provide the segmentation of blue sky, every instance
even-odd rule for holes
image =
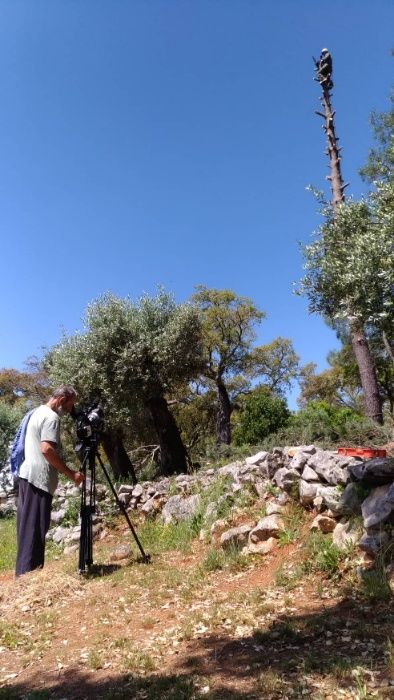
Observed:
[[[268,314],[258,331],[258,343],[266,343],[279,335],[291,338],[303,362],[313,361],[323,370],[327,352],[336,346],[335,334],[317,317],[308,315],[306,301],[292,295],[292,283],[302,276],[302,261],[296,241],[307,241],[319,222],[315,200],[305,189],[310,182],[319,188],[327,188],[323,130],[313,111],[318,108],[319,87],[313,80],[312,55],[318,56],[323,45],[331,50],[334,62],[334,105],[337,111],[337,130],[343,150],[343,175],[356,197],[366,189],[357,174],[373,142],[368,120],[371,110],[387,110],[394,64],[390,54],[393,45],[394,3],[390,0],[332,0],[329,5],[308,0],[144,0],[0,0],[0,216],[1,250],[0,299],[0,366],[22,369],[25,358],[58,341],[63,330],[69,333],[79,329],[86,304],[107,290],[134,298],[163,284],[181,302],[192,293],[195,284],[231,289],[250,298]]]

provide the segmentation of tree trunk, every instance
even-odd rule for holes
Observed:
[[[218,408],[216,431],[217,443],[218,445],[225,444],[229,445],[231,442],[231,423],[230,421],[232,410],[231,402],[226,388],[221,380],[217,380]]]
[[[365,408],[367,416],[381,425],[383,424],[383,418],[381,402],[375,368],[373,360],[365,335],[362,323],[357,320],[350,320],[350,326],[351,342],[356,359],[360,375],[362,388],[364,393]]]
[[[186,473],[188,470],[188,460],[187,453],[181,438],[180,433],[173,416],[169,409],[165,399],[159,396],[149,399],[147,403],[147,407],[150,412],[158,438],[160,447],[160,460],[162,473],[167,476],[176,473]]]
[[[322,90],[322,96],[321,101],[324,113],[317,112],[324,120],[323,128],[327,138],[327,154],[329,159],[330,175],[326,177],[330,181],[332,196],[332,205],[335,213],[341,203],[345,201],[344,191],[346,187],[342,179],[340,150],[338,146],[338,139],[335,132],[334,113],[331,103],[331,90],[333,86],[331,71],[322,73],[319,62],[316,62],[316,80],[320,83]],[[379,424],[383,424],[383,417],[378,385],[374,362],[368,344],[362,323],[353,319],[350,308],[348,308],[348,319],[352,345],[355,355],[360,375],[364,396],[366,414]]]
[[[102,444],[110,464],[115,479],[118,480],[122,478],[131,478],[134,485],[137,481],[134,467],[124,447],[122,437],[119,432],[110,430],[102,434],[101,439]]]

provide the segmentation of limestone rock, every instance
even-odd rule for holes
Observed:
[[[388,485],[389,484],[376,487],[364,501],[361,507],[364,525],[367,528],[375,527],[391,519],[394,511],[394,484]]]
[[[249,542],[248,546],[243,548],[242,553],[247,554],[259,554],[264,555],[270,552],[274,549],[277,544],[277,540],[273,537],[271,537],[266,540],[257,542],[255,543]]]
[[[259,465],[263,462],[264,462],[268,455],[268,452],[264,451],[261,451],[256,454],[250,457],[246,458],[246,461],[245,459],[247,465]]]
[[[341,522],[337,523],[333,532],[333,542],[339,549],[344,550],[351,544],[355,545],[358,541],[360,537],[360,530],[356,527],[349,521],[347,522]]]
[[[325,534],[333,532],[335,528],[337,523],[334,519],[329,517],[325,514],[318,514],[314,519],[310,527],[311,530],[318,530]]]
[[[156,513],[160,511],[162,505],[166,498],[161,494],[155,492],[144,504],[141,508],[141,511],[147,515]],[[176,498],[181,498],[180,496]]]
[[[311,459],[308,464],[321,478],[331,485],[346,485],[350,479],[350,476],[346,468],[342,467],[339,462],[340,458],[336,458],[332,455],[318,451]]]
[[[271,515],[263,517],[250,532],[249,538],[249,542],[254,544],[258,542],[266,540],[272,537],[278,537],[280,532],[284,529],[284,524],[282,519],[277,515]]]
[[[268,516],[276,514],[282,514],[284,510],[284,506],[280,504],[276,501],[270,501],[267,503],[266,510],[266,515]]]
[[[212,542],[216,542],[218,541],[225,530],[227,526],[227,524],[226,520],[222,519],[217,519],[212,525],[210,530]]]
[[[319,477],[315,470],[313,469],[308,465],[306,465],[303,470],[301,474],[301,478],[306,481],[310,482],[319,481]]]
[[[305,507],[312,505],[315,497],[316,497],[318,487],[318,483],[309,482],[301,478],[299,482],[299,497],[301,505]]]
[[[248,525],[243,525],[241,526],[232,528],[228,530],[221,535],[220,541],[220,545],[225,549],[232,546],[241,548],[244,544],[245,545],[248,539],[248,536],[252,528]]]
[[[111,562],[116,561],[120,561],[128,558],[132,556],[132,550],[130,546],[125,544],[119,544],[115,549],[110,552],[109,559]]]
[[[349,467],[349,471],[353,480],[360,481],[366,485],[373,486],[378,486],[394,482],[394,458],[390,457],[384,458],[375,458],[371,460],[368,460],[361,464],[355,464]]]
[[[376,555],[380,551],[388,544],[389,538],[388,533],[381,530],[379,530],[374,532],[372,531],[364,533],[358,543],[358,547],[363,551],[369,554]]]
[[[168,524],[172,522],[178,522],[186,520],[194,516],[199,507],[201,499],[199,495],[194,495],[184,498],[178,495],[170,497],[164,507],[162,513],[162,517],[165,524]]]
[[[290,469],[283,467],[278,469],[272,479],[277,486],[287,492],[291,492],[294,487],[294,483],[296,485],[300,478],[300,473],[296,470]]]

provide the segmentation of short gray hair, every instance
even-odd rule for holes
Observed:
[[[69,385],[62,385],[53,391],[52,396],[52,398],[64,398],[68,399],[72,398],[76,399],[77,397],[77,393],[75,389],[71,386]]]

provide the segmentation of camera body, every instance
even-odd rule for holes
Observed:
[[[85,410],[81,409],[73,409],[71,414],[76,422],[76,434],[79,440],[83,441],[90,440],[94,434],[102,432],[104,428],[104,413],[97,401]]]

